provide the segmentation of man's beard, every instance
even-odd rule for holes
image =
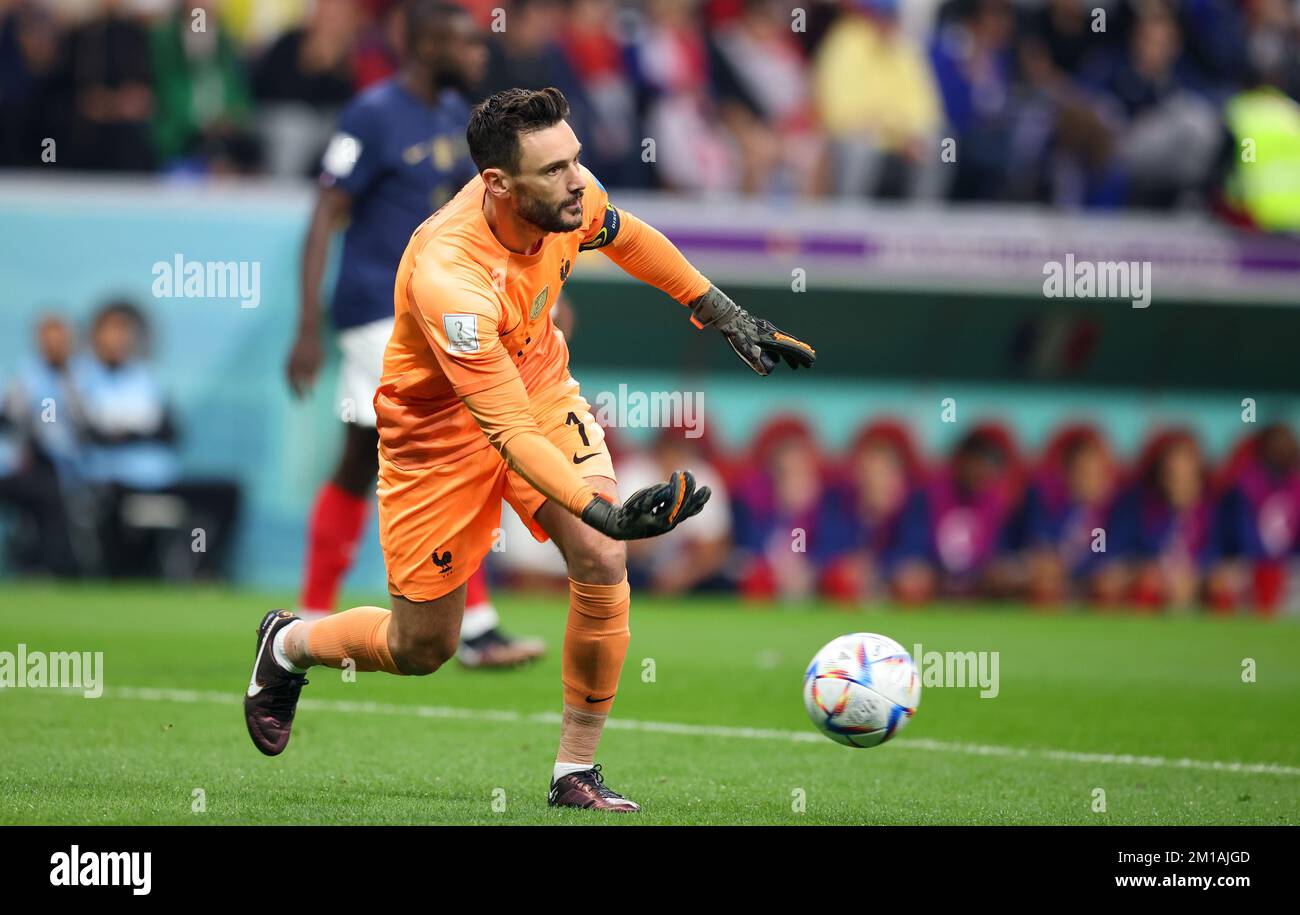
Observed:
[[[453,65],[437,68],[434,75],[434,86],[435,92],[450,89],[464,96],[471,96],[473,88],[461,70]]]
[[[581,215],[569,216],[564,212],[564,208],[572,204],[575,199],[581,200],[581,195],[567,199],[559,204],[550,204],[538,198],[525,195],[521,191],[516,204],[516,214],[524,221],[548,233],[568,232],[580,228],[582,224]]]

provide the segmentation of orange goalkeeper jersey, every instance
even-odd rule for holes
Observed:
[[[536,253],[516,254],[502,246],[488,225],[483,210],[485,185],[478,176],[416,229],[401,260],[395,282],[395,326],[384,356],[383,374],[374,399],[383,457],[406,469],[452,463],[491,445],[460,398],[502,385],[517,375],[530,395],[555,385],[570,384],[567,344],[549,316],[580,250],[601,249],[627,272],[662,289],[684,305],[705,292],[710,284],[658,231],[611,206],[603,186],[586,169],[582,227],[570,232],[545,234]]]

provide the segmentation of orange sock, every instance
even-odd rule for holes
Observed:
[[[630,640],[629,626],[630,589],[626,576],[620,583],[609,585],[578,582],[570,579],[570,607],[562,657],[562,676],[565,704],[599,714],[607,714],[617,689],[620,674]]]
[[[383,671],[393,674],[402,674],[395,663],[388,646],[387,635],[392,616],[391,611],[377,607],[366,606],[353,608],[316,621],[307,632],[307,651],[315,662],[333,668],[344,668],[346,659],[352,659],[356,671]]]

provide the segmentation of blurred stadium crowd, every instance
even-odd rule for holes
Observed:
[[[1289,0],[914,0],[644,0],[464,0],[489,36],[489,59],[473,97],[511,86],[559,85],[570,100],[589,166],[607,185],[751,194],[1046,202],[1067,207],[1200,207],[1267,228],[1300,228],[1300,188],[1282,178],[1300,171],[1300,7]],[[395,70],[402,25],[393,0],[0,0],[0,164],[36,167],[44,138],[59,138],[57,163],[77,169],[313,175],[340,105]],[[1241,168],[1253,160],[1242,144],[1268,144],[1269,168]]]

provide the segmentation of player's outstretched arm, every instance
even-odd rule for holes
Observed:
[[[793,370],[800,367],[811,368],[816,358],[815,350],[808,344],[782,331],[769,321],[752,316],[712,284],[705,293],[692,303],[692,323],[701,328],[711,326],[716,327],[739,357],[760,376],[767,376],[783,359]]]
[[[769,321],[751,315],[708,281],[661,232],[627,212],[614,210],[594,240],[583,247],[598,247],[628,274],[660,289],[693,310],[691,321],[698,328],[715,327],[744,362],[759,375],[768,375],[783,359],[792,369],[812,366],[817,358],[813,347],[778,328]]]

